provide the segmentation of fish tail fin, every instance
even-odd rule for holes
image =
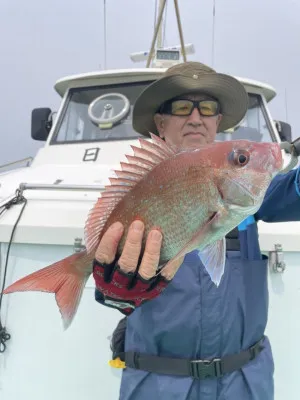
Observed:
[[[62,317],[64,329],[66,329],[70,326],[77,311],[82,295],[84,287],[92,271],[91,265],[92,258],[84,251],[69,256],[42,269],[22,278],[6,288],[3,294],[15,293],[13,292],[36,291],[54,293],[58,307]]]

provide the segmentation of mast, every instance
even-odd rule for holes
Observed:
[[[147,61],[146,67],[149,67],[152,59],[153,59],[155,50],[155,44],[157,40],[157,48],[161,48],[162,29],[162,25],[163,15],[167,1],[168,0],[160,0],[159,3],[159,13],[156,26],[153,37],[150,50]],[[178,0],[174,0],[174,4],[176,15],[178,30],[180,39],[181,51],[183,58],[184,62],[186,62],[186,50],[185,50],[183,34],[178,3]]]
[[[162,20],[159,26],[157,40],[157,47],[158,49],[162,48],[162,24],[163,18],[162,16]],[[159,0],[158,11],[158,16],[160,13],[162,8],[165,8],[166,1],[164,5],[164,3],[163,0]],[[156,22],[157,24],[157,21]]]
[[[194,46],[191,44],[184,45],[184,41],[183,32],[181,23],[180,14],[178,3],[178,0],[174,0],[174,4],[180,41],[180,45],[163,48],[162,45],[162,27],[163,17],[166,6],[167,0],[159,0],[158,10],[159,10],[149,52],[144,52],[132,53],[131,56],[132,61],[137,62],[147,60],[146,67],[149,68],[152,60],[152,66],[159,67],[168,67],[172,64],[180,62],[180,54],[182,57],[185,63],[187,59],[186,54],[194,54]],[[160,53],[158,60],[158,53]]]

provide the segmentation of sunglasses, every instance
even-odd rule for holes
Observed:
[[[179,100],[174,100],[164,103],[161,107],[159,112],[162,113],[178,116],[188,116],[192,113],[195,108],[197,108],[201,116],[210,117],[218,115],[220,111],[220,106],[218,102],[213,100],[208,100],[194,101],[186,99],[177,99]]]

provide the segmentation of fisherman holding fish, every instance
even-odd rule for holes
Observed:
[[[267,257],[261,254],[258,239],[257,222],[261,220],[267,222],[300,221],[299,179],[297,170],[293,170],[285,175],[277,175],[272,181],[259,209],[241,223],[226,236],[226,260],[224,273],[219,285],[214,285],[196,250],[178,259],[157,277],[162,239],[162,233],[154,228],[148,235],[145,250],[141,253],[143,239],[145,235],[143,222],[136,219],[128,232],[122,254],[116,259],[118,243],[124,235],[124,228],[120,222],[113,223],[103,236],[95,255],[94,274],[96,285],[96,301],[118,309],[128,317],[120,322],[120,332],[126,328],[125,353],[119,354],[127,366],[123,371],[120,392],[120,400],[150,400],[154,399],[173,400],[274,400],[274,385],[273,380],[274,366],[269,339],[264,336],[268,313]],[[136,131],[146,136],[151,132],[163,139],[166,144],[184,149],[196,149],[203,145],[213,143],[217,133],[236,126],[245,116],[248,106],[248,96],[242,84],[232,77],[217,73],[208,66],[195,62],[187,62],[169,68],[163,76],[144,90],[136,101],[133,112],[133,126]],[[111,276],[109,291],[103,291],[103,266],[121,275],[123,285],[118,299],[114,298],[115,282]],[[129,289],[126,283],[138,268],[139,281]],[[217,261],[222,262],[222,257],[217,255]]]
[[[268,313],[268,258],[261,254],[258,238],[257,221],[276,222],[300,221],[300,192],[299,169],[284,172],[281,149],[278,143],[261,143],[247,140],[215,141],[216,135],[239,124],[246,114],[248,107],[248,95],[243,85],[233,77],[216,72],[206,65],[196,62],[187,62],[170,67],[162,77],[147,87],[136,100],[133,112],[133,128],[144,136],[140,141],[140,147],[133,146],[134,155],[127,155],[128,163],[121,163],[121,168],[105,189],[88,215],[85,227],[85,249],[23,278],[6,288],[4,293],[35,290],[54,293],[65,327],[69,327],[76,313],[87,280],[92,273],[96,284],[95,298],[100,304],[119,310],[124,316],[114,333],[114,344],[121,343],[124,335],[124,346],[113,346],[114,360],[124,367],[119,400],[274,400],[274,365],[269,340],[265,335]]]

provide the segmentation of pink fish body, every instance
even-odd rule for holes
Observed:
[[[163,235],[163,239],[159,266],[170,268],[175,260],[196,249],[203,264],[214,283],[218,286],[224,272],[226,249],[225,235],[247,217],[253,214],[259,209],[271,180],[282,168],[283,161],[279,145],[274,143],[260,143],[243,140],[213,143],[194,150],[181,151],[168,147],[165,142],[152,134],[152,142],[140,138],[141,148],[133,146],[134,156],[127,156],[128,163],[121,163],[121,171],[116,171],[116,177],[110,179],[111,184],[107,187],[90,212],[85,225],[85,240],[86,250],[68,257],[21,279],[7,288],[4,293],[12,293],[18,291],[43,291],[55,293],[58,306],[62,315],[65,328],[70,325],[76,313],[85,284],[92,272],[92,262],[97,248],[104,233],[113,222],[120,221],[126,228],[117,252],[121,254],[130,224],[138,218],[144,222],[146,235],[154,227],[159,228]]]

